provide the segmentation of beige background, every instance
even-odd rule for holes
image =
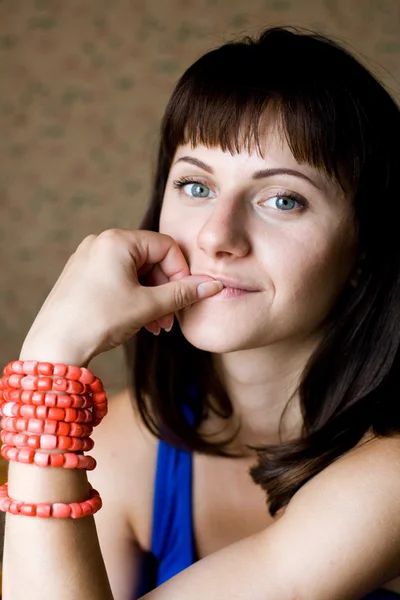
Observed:
[[[398,97],[400,88],[400,0],[49,0],[0,0],[0,328],[0,361],[3,365],[18,356],[24,337],[70,255],[85,236],[113,227],[136,228],[148,196],[160,118],[174,83],[187,66],[204,52],[237,35],[257,32],[262,26],[287,24],[302,25],[333,35],[346,44],[366,62]],[[126,384],[121,350],[117,349],[95,359],[90,366],[103,380],[110,395]]]

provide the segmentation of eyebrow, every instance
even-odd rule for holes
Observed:
[[[269,168],[267,169],[259,170],[254,172],[252,176],[253,180],[257,180],[277,175],[285,174],[297,177],[307,181],[319,190],[323,191],[323,188],[305,174],[299,171],[293,169],[283,168]],[[188,156],[183,156],[176,161],[175,164],[182,162],[186,162],[193,165],[198,167],[203,170],[211,174],[215,174],[211,166],[196,158]]]

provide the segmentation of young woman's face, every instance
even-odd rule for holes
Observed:
[[[308,165],[297,163],[288,146],[277,134],[270,134],[262,157],[256,152],[243,151],[234,155],[215,147],[183,145],[179,147],[173,161],[166,187],[160,221],[160,232],[172,236],[183,251],[193,275],[205,274],[225,281],[228,289],[179,312],[177,316],[183,333],[189,342],[201,349],[218,353],[261,347],[282,341],[298,343],[318,333],[322,322],[349,276],[355,261],[354,226],[350,199],[346,197],[339,185],[327,180],[321,173]],[[251,290],[239,292],[235,287]]]

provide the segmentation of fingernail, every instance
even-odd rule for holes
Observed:
[[[171,327],[165,328],[166,333],[167,332],[170,332],[172,330],[174,323],[173,323],[169,326]]]
[[[213,295],[222,290],[224,286],[221,281],[215,280],[213,281],[208,281],[200,284],[197,288],[197,294],[199,298],[205,298]]]
[[[153,332],[154,335],[157,336],[160,334],[161,328],[160,329],[159,327],[157,332]]]

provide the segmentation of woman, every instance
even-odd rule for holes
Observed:
[[[69,261],[24,341],[20,359],[87,366],[93,357],[123,343],[133,379],[132,389],[111,399],[108,416],[94,433],[97,467],[88,478],[103,497],[103,507],[96,515],[97,538],[93,518],[46,520],[7,515],[4,573],[4,599],[131,599],[156,586],[146,599],[315,599],[398,598],[400,535],[399,499],[400,414],[398,403],[400,257],[396,243],[400,211],[395,180],[399,170],[400,115],[397,105],[367,70],[341,48],[321,37],[278,28],[265,31],[259,38],[226,45],[205,55],[184,73],[171,98],[164,117],[153,197],[140,231],[113,230],[86,238]],[[87,475],[80,469],[46,469],[10,462],[9,497],[31,502],[77,502],[88,497]],[[196,290],[200,282],[209,282],[206,299]]]

